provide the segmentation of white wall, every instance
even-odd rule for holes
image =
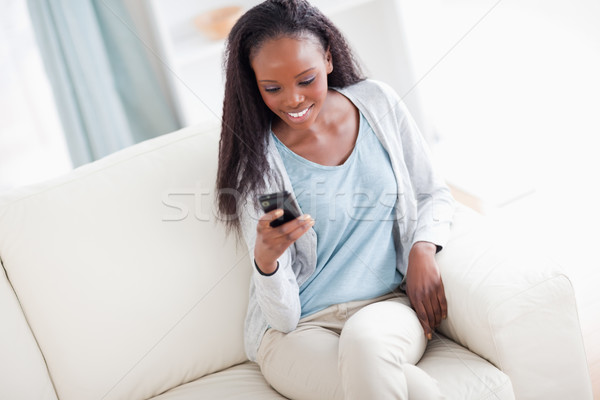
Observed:
[[[402,0],[406,27],[420,90],[429,116],[445,140],[445,146],[439,152],[449,179],[464,188],[499,204],[530,190],[545,191],[568,191],[572,197],[585,190],[585,197],[591,199],[600,168],[595,154],[600,142],[600,120],[597,116],[600,108],[600,3],[596,0],[424,0],[414,1]]]
[[[600,267],[596,253],[600,215],[600,2],[596,0],[425,0],[413,1],[403,0],[407,30],[417,76],[424,77],[419,84],[426,111],[444,139],[444,144],[435,150],[448,180],[495,205],[509,204],[491,210],[490,215],[496,222],[496,233],[534,249],[543,257],[564,268],[577,283],[590,286],[584,293],[592,293],[595,280],[589,277]],[[519,193],[530,193],[518,200]]]

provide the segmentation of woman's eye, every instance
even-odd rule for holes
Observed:
[[[264,89],[267,92],[275,92],[279,90],[279,88],[275,87],[268,87]]]
[[[312,77],[307,80],[300,82],[300,85],[304,85],[304,86],[308,85],[314,81],[315,79],[315,77]]]

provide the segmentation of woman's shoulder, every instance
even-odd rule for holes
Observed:
[[[384,82],[372,79],[366,79],[352,85],[337,90],[348,98],[358,107],[361,112],[367,116],[371,116],[371,120],[380,120],[384,117],[389,116],[400,117],[408,112],[401,98],[391,86]],[[394,113],[389,112],[394,109]]]
[[[398,96],[394,89],[388,84],[382,81],[371,79],[365,79],[344,88],[337,89],[342,93],[345,93],[364,98],[376,100],[391,99],[397,99]]]
[[[395,108],[399,104],[403,102],[396,92],[391,86],[384,82],[372,79],[365,79],[344,88],[335,89],[347,97],[364,112],[368,109],[375,113],[379,110],[388,109],[391,107]]]

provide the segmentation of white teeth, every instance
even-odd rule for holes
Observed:
[[[310,108],[308,108],[298,113],[287,113],[291,116],[295,118],[297,118],[301,117],[305,115],[309,109]]]

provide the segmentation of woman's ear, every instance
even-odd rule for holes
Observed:
[[[325,54],[326,66],[327,74],[329,74],[333,71],[333,67],[332,58],[329,48],[328,48]]]

